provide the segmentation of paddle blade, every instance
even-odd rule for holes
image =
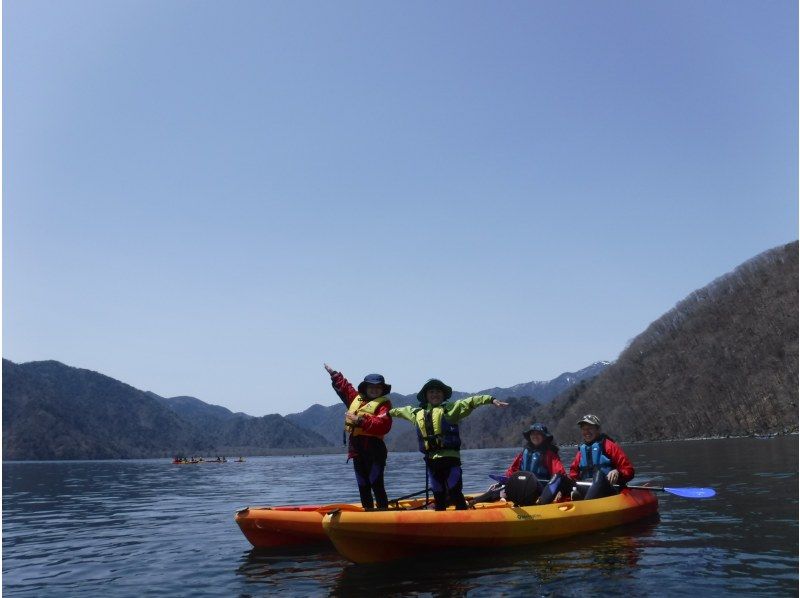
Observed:
[[[690,487],[678,488],[671,488],[665,487],[663,491],[674,495],[686,498],[710,498],[715,496],[716,494],[715,490],[708,488],[694,488]]]
[[[506,483],[508,479],[506,476],[502,475],[489,474],[489,477],[494,480],[500,483],[504,484]]]

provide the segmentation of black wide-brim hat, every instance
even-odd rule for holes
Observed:
[[[523,436],[530,442],[530,435],[534,432],[538,432],[542,434],[548,440],[552,441],[553,436],[548,430],[547,426],[543,424],[539,423],[535,423],[529,427],[529,429],[523,432]]]
[[[452,395],[452,388],[443,383],[441,380],[435,379],[429,379],[423,386],[417,395],[418,403],[427,404],[426,393],[429,389],[438,388],[442,390],[444,395],[444,400],[448,400]]]
[[[381,396],[388,395],[391,391],[391,385],[385,383],[384,376],[379,374],[368,374],[358,386],[358,391],[363,397],[365,393],[367,385],[383,385],[383,391]]]

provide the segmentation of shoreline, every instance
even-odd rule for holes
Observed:
[[[241,454],[244,459],[267,457],[305,457],[321,455],[347,455],[346,447],[318,447],[303,449],[266,449],[254,454]],[[624,446],[672,442],[703,441],[751,438],[763,440],[768,440],[788,436],[797,436],[800,432],[796,431],[777,433],[732,435],[667,439],[621,442]],[[143,462],[167,460],[172,461],[172,456],[159,455],[151,457],[117,458],[113,459],[39,459],[3,460],[2,464],[35,463],[117,462],[122,461],[134,462],[139,461]],[[464,448],[461,452],[472,451],[499,450],[507,449],[511,450],[520,448],[517,445],[479,448]],[[234,463],[240,455],[235,452],[235,456],[228,457],[227,463]],[[418,450],[398,451],[389,450],[390,453],[416,453]],[[577,447],[578,444],[571,443],[558,445],[562,447]],[[219,464],[211,458],[203,463]]]

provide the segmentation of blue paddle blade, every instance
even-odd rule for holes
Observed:
[[[690,487],[680,488],[671,488],[665,487],[663,490],[668,493],[685,498],[710,498],[715,496],[716,492],[710,488],[694,488]]]
[[[507,477],[503,475],[499,475],[489,474],[489,477],[494,480],[498,482],[503,484],[507,482],[508,478]]]

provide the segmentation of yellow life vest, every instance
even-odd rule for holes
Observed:
[[[442,405],[425,409],[420,409],[415,416],[415,421],[420,451],[427,454],[443,450],[452,450],[456,451],[460,448],[461,442],[458,426],[447,421],[444,415],[445,411]]]
[[[347,412],[359,415],[363,414],[374,415],[379,406],[389,401],[388,396],[384,396],[371,400],[365,401],[359,393],[349,405]],[[364,432],[361,428],[350,423],[345,418],[345,433],[355,436],[363,435],[368,436],[372,436],[383,439],[383,435],[377,435]]]

